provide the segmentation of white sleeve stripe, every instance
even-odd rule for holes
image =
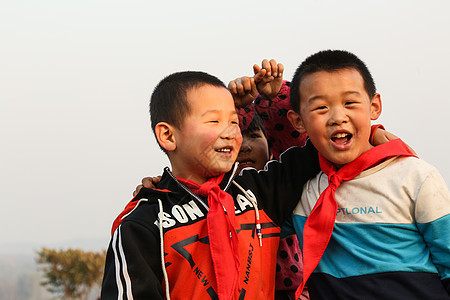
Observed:
[[[131,280],[129,274],[128,275],[127,265],[123,249],[121,239],[121,232],[119,229],[119,245],[118,243],[119,252],[123,266],[122,274],[125,280],[126,289],[127,299],[129,300],[133,300],[133,297],[131,287]]]
[[[146,202],[149,200],[145,198],[141,198],[143,199],[140,199],[133,209],[129,212],[123,216],[122,215],[121,220],[125,219],[128,215],[130,215],[142,202]]]
[[[122,299],[123,295],[123,290],[122,283],[120,279],[120,264],[117,253],[116,247],[117,235],[121,228],[121,226],[119,226],[113,235],[112,247],[114,255],[116,279],[116,283],[118,290],[118,300]]]

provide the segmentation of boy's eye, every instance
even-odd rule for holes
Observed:
[[[327,108],[326,106],[319,106],[315,108],[313,109],[315,110],[323,110]]]
[[[219,121],[215,120],[212,120],[208,121],[208,123],[219,123]]]
[[[252,138],[259,138],[262,136],[258,133],[253,133],[249,136]]]

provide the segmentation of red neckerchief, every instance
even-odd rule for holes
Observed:
[[[209,211],[207,215],[207,225],[211,255],[217,283],[218,295],[218,299],[232,299],[239,277],[239,263],[238,240],[236,229],[235,212],[234,202],[232,196],[226,192],[220,189],[218,184],[222,181],[224,174],[220,176],[211,178],[202,185],[186,179],[176,178],[195,193],[203,196],[207,196],[209,207]]]
[[[306,221],[303,233],[303,282],[298,288],[295,294],[295,299],[299,298],[302,292],[304,286],[309,277],[318,264],[329,242],[334,226],[337,210],[337,204],[335,198],[335,191],[343,181],[351,180],[363,171],[372,167],[391,157],[400,156],[414,156],[400,139],[396,139],[375,147],[365,152],[353,161],[345,165],[339,170],[319,153],[319,160],[322,171],[328,176],[329,186],[323,191],[309,216]]]

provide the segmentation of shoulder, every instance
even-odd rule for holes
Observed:
[[[392,180],[401,182],[405,182],[405,180],[413,180],[417,182],[424,181],[430,174],[434,173],[438,173],[437,169],[433,166],[423,160],[416,157],[395,157],[387,160],[375,166],[364,171],[359,175],[354,178],[360,178],[368,176],[372,176],[372,178],[380,176],[381,179]]]
[[[405,193],[413,202],[415,206],[415,212],[418,222],[428,222],[450,212],[450,196],[447,185],[436,167],[419,158],[411,157],[399,157],[386,162],[387,166],[375,174],[375,181],[383,183],[377,187],[387,190],[391,190],[391,194],[398,193]]]
[[[401,172],[398,176],[399,179],[405,182],[406,186],[409,182],[411,185],[411,189],[416,205],[415,215],[418,223],[425,223],[433,221],[445,215],[450,214],[450,194],[446,183],[437,168],[421,159],[413,158],[400,158],[397,163],[399,166],[398,171]]]
[[[399,175],[402,175],[399,178],[414,180],[417,182],[423,182],[427,180],[434,180],[441,176],[439,172],[436,167],[427,162],[422,159],[414,157],[399,157],[392,160],[392,163],[387,166]]]
[[[137,224],[151,230],[154,226],[153,225],[156,221],[158,217],[159,206],[158,202],[156,198],[148,198],[144,197],[140,198],[137,197],[130,201],[127,205],[123,211],[119,214],[113,223],[112,229],[112,233],[120,226],[129,228],[134,226]]]
[[[408,192],[412,199],[416,199],[419,195],[423,187],[434,186],[438,189],[447,190],[446,183],[437,169],[437,168],[423,160],[416,157],[396,157],[387,160],[378,165],[367,170],[355,177],[356,182],[362,182],[369,181],[371,185],[376,184],[380,189],[384,189],[389,186],[390,187],[400,189]]]
[[[399,165],[399,167],[403,168],[418,169],[426,171],[433,171],[437,169],[432,165],[424,160],[416,157],[397,157],[399,158],[395,159],[394,163]]]
[[[159,208],[158,199],[156,198],[141,198],[134,201],[134,206],[131,211],[124,215],[124,219],[131,220],[137,220],[150,221],[156,219],[158,215]]]

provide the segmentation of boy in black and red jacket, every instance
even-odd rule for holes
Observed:
[[[280,226],[289,217],[299,198],[303,184],[319,171],[316,150],[308,144],[302,148],[292,148],[281,156],[282,163],[275,161],[269,162],[263,171],[245,170],[237,177],[235,162],[242,140],[232,96],[220,80],[203,72],[179,72],[171,75],[162,80],[153,92],[150,105],[153,130],[160,146],[167,154],[171,163],[172,171],[166,168],[160,182],[154,190],[144,188],[140,191],[114,223],[112,239],[108,251],[102,288],[102,299],[270,299],[274,296],[275,265],[279,239]]]

